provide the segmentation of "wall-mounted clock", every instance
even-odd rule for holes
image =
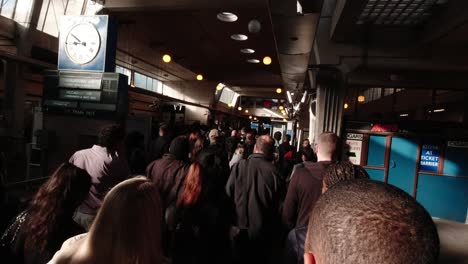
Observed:
[[[115,24],[110,22],[108,16],[104,15],[98,15],[96,16],[66,16],[62,17],[60,26],[59,49],[59,53],[58,70],[65,70],[90,71],[103,72],[113,72],[115,68],[115,63],[116,31],[117,29]]]

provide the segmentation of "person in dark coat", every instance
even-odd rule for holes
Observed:
[[[230,160],[232,157],[233,156],[238,144],[240,143],[240,139],[237,134],[237,130],[232,130],[231,135],[231,136],[226,139],[226,150],[228,153],[228,159]]]
[[[275,167],[272,163],[274,148],[274,141],[269,135],[265,135],[258,138],[254,148],[254,154],[250,155],[248,159],[242,160],[233,167],[226,188],[227,194],[234,204],[236,213],[235,225],[239,228],[241,233],[244,232],[247,238],[243,247],[247,250],[239,254],[246,257],[241,262],[256,263],[262,263],[271,258],[271,252],[277,228],[276,222],[279,203],[279,184],[277,172]]]
[[[216,169],[212,170],[213,163],[210,155],[201,155],[198,160],[191,165],[185,181],[177,201],[174,220],[171,226],[172,239],[171,256],[174,264],[183,264],[228,263],[227,257],[230,253],[229,234],[230,221],[231,213],[227,198],[224,192],[220,193],[216,186],[211,183],[211,179],[218,176]]]
[[[133,131],[126,136],[125,143],[126,156],[130,171],[131,175],[140,175],[145,173],[146,166],[148,165],[147,160],[147,155],[145,151],[144,143],[145,139],[143,134],[137,131]]]
[[[188,162],[189,144],[187,138],[183,136],[179,136],[172,141],[169,149],[169,153],[163,155],[163,157],[149,164],[147,168],[147,175],[156,185],[160,193],[160,194],[164,211],[170,203],[176,201],[178,193],[182,185],[187,173],[189,165]]]
[[[294,148],[291,144],[290,146],[291,137],[290,135],[286,135],[283,137],[283,141],[278,148],[279,155],[278,159],[279,171],[280,175],[283,180],[286,180],[293,168],[294,164]]]
[[[244,147],[245,147],[244,156],[245,160],[246,159],[254,152],[255,140],[254,134],[252,130],[250,130],[246,132]]]
[[[322,194],[326,192],[330,188],[342,181],[358,179],[369,179],[369,176],[363,168],[346,161],[343,162],[333,163],[329,165],[323,174],[323,183]],[[292,229],[289,234],[287,240],[284,264],[304,264],[304,246],[307,233],[307,226]]]
[[[159,137],[153,142],[152,143],[150,151],[150,161],[153,161],[159,159],[166,153],[168,153],[171,140],[168,127],[166,124],[162,124],[159,129]]]
[[[79,168],[70,163],[63,163],[43,185],[41,186],[27,209],[17,216],[15,221],[9,229],[9,232],[14,232],[13,236],[6,234],[13,239],[12,254],[8,260],[2,259],[10,263],[41,264],[46,263],[51,259],[56,251],[59,250],[63,242],[69,238],[79,234],[85,232],[83,228],[73,221],[73,215],[76,209],[87,196],[91,185],[91,177],[86,171]]]
[[[284,225],[289,229],[296,227],[302,227],[307,225],[311,209],[321,194],[322,190],[322,185],[323,173],[327,167],[331,164],[334,159],[338,141],[338,137],[333,133],[323,133],[318,137],[316,150],[318,158],[318,162],[314,163],[315,162],[306,161],[303,168],[298,168],[291,177],[283,207],[282,217]]]

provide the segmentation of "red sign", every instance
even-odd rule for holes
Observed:
[[[394,124],[376,124],[372,127],[371,131],[374,132],[398,132],[398,125]]]

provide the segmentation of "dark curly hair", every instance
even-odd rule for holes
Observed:
[[[34,249],[43,252],[47,249],[48,243],[61,227],[60,223],[65,219],[72,217],[76,209],[86,197],[91,186],[91,177],[86,171],[79,168],[70,163],[62,163],[49,179],[41,186],[30,204],[27,220],[24,225],[23,231],[25,239],[25,249]]]
[[[108,126],[107,126],[101,129],[98,136],[98,140],[97,144],[102,147],[106,147],[109,151],[115,148],[118,144],[119,143],[123,141],[125,137],[125,130],[123,126],[116,124]]]
[[[355,165],[348,161],[342,161],[329,165],[325,171],[323,175],[324,182],[328,188],[332,188],[331,187],[339,182],[346,180],[359,179],[369,179],[369,176],[365,170],[360,166]]]

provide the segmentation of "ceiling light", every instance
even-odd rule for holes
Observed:
[[[357,100],[359,101],[357,102],[363,103],[365,100],[365,96],[361,95],[359,96],[358,96]]]
[[[282,89],[281,88],[277,88],[276,91],[276,93],[281,94],[282,93]]]
[[[298,0],[297,2],[296,9],[298,14],[302,14],[303,13],[303,9],[301,4]]]
[[[446,110],[442,108],[443,109],[434,109],[433,112],[443,112]]]
[[[203,80],[203,75],[199,74],[196,76],[196,79],[200,81]]]
[[[172,62],[171,61],[171,56],[167,54],[165,54],[164,56],[163,54],[162,60],[166,63]]]
[[[277,117],[278,118],[282,118],[282,116],[277,113],[270,110],[266,108],[263,108],[264,111],[272,115],[273,116]]]
[[[251,54],[255,53],[255,50],[247,48],[245,49],[241,49],[240,52],[243,53],[247,54]]]
[[[257,119],[257,117],[254,117],[255,122]]]
[[[242,34],[233,34],[232,36],[231,34],[231,39],[238,41],[244,41],[248,39],[248,37],[246,35]]]
[[[304,103],[306,99],[307,93],[307,91],[305,91],[301,100],[301,103]]]
[[[266,65],[270,65],[272,62],[272,61],[271,57],[267,56],[266,55],[263,59],[263,63]]]
[[[251,63],[255,63],[256,64],[260,62],[258,59],[248,59],[247,62]]]
[[[233,13],[229,12],[220,12],[222,13],[218,13],[217,16],[218,19],[224,22],[234,22],[238,20],[238,16]]]
[[[288,90],[287,93],[287,95],[289,103],[292,103],[292,99],[291,94]]]
[[[247,109],[245,109],[245,113],[248,113],[250,111]]]
[[[258,20],[254,19],[252,20],[248,23],[248,29],[250,33],[256,33],[260,32],[261,28],[261,24]]]
[[[344,105],[344,109],[348,109],[349,106],[346,102]]]
[[[279,107],[280,110],[283,110],[284,108],[281,104]]]
[[[282,119],[284,120],[282,121],[287,122],[287,119],[285,118]]]
[[[216,90],[220,91],[221,90],[225,87],[225,85],[221,83],[220,83],[216,86]]]
[[[238,108],[239,111],[242,111],[242,107],[240,105]]]
[[[410,115],[406,113],[404,114],[400,114],[400,117],[406,117]]]
[[[252,119],[252,116],[249,116],[249,119]]]
[[[284,117],[285,115],[286,117],[286,113],[282,113]]]

